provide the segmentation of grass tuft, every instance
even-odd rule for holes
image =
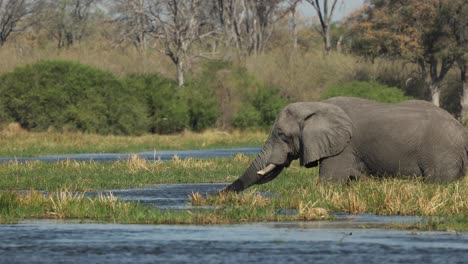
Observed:
[[[298,209],[298,220],[312,220],[325,219],[329,219],[330,217],[329,212],[325,208],[317,207],[316,206],[317,202],[314,203],[310,202],[304,203],[306,202],[301,201],[299,204]]]

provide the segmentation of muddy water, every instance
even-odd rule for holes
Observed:
[[[337,215],[338,221],[301,222],[287,223],[267,223],[209,226],[137,225],[126,225],[83,223],[76,221],[46,221],[42,220],[26,221],[17,225],[0,225],[0,263],[169,263],[356,263],[468,263],[468,233],[420,232],[382,229],[383,225],[390,223],[403,223],[423,221],[416,217],[384,217],[368,215],[353,216],[347,215]],[[148,188],[131,190],[111,190],[118,198],[125,200],[139,201],[146,204],[164,208],[186,209],[191,207],[188,203],[188,195],[192,192],[211,193],[219,191],[226,184],[180,184],[176,185],[160,185]]]

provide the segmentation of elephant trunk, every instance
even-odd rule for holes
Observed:
[[[265,144],[261,151],[250,165],[243,175],[222,191],[225,192],[240,192],[254,184],[262,184],[270,181],[276,177],[282,170],[285,167],[281,165],[273,166],[268,166],[267,161],[271,157],[272,147],[271,141],[272,140],[268,139]]]

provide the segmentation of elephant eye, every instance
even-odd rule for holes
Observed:
[[[286,141],[288,140],[288,136],[281,131],[279,131],[278,134],[278,136],[281,140]]]

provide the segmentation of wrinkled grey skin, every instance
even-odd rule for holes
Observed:
[[[326,182],[345,182],[366,175],[388,177],[422,176],[427,182],[447,182],[462,178],[465,174],[465,167],[467,159],[467,136],[465,130],[450,114],[428,102],[414,100],[396,104],[385,104],[363,99],[347,97],[334,97],[321,102],[306,102],[290,104],[280,112],[262,150],[243,175],[223,191],[239,192],[254,184],[262,184],[270,181],[279,175],[284,168],[289,166],[292,160],[300,159],[300,166],[313,167],[320,164],[319,171],[320,180]],[[264,175],[257,174],[269,164],[277,165],[273,171]]]

